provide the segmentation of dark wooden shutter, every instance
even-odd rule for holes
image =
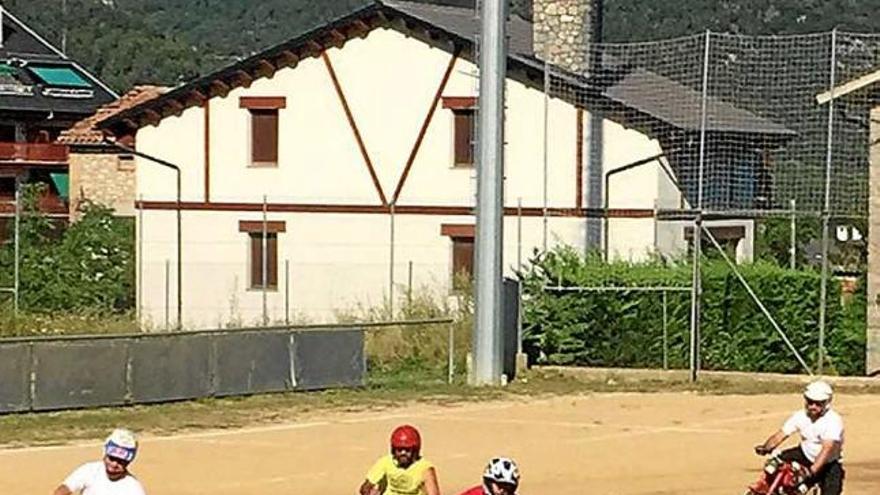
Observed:
[[[453,238],[453,271],[454,283],[458,284],[460,276],[465,275],[471,279],[473,278],[474,260],[474,238]]]
[[[474,162],[474,146],[473,142],[474,110],[466,109],[468,110],[454,110],[454,158],[456,166],[471,166]]]
[[[252,131],[252,161],[256,164],[277,164],[278,158],[278,111],[273,109],[251,109]]]
[[[263,286],[263,278],[262,233],[250,233],[251,247],[250,251],[251,255],[250,265],[251,273],[251,289],[261,289]],[[267,287],[272,288],[277,288],[278,282],[277,239],[277,234],[268,234],[266,239],[267,251]]]

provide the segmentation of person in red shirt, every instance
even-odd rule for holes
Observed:
[[[482,484],[469,489],[460,495],[517,495],[517,490],[520,479],[520,473],[517,465],[511,458],[493,458],[487,466],[483,474]]]

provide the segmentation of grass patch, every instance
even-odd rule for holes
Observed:
[[[784,377],[757,377],[707,374],[696,384],[690,384],[685,374],[652,372],[652,376],[620,370],[606,370],[584,373],[553,369],[536,369],[505,388],[471,388],[462,383],[444,384],[431,375],[397,373],[388,375],[377,373],[365,388],[317,392],[272,394],[238,398],[212,399],[156,405],[49,413],[0,416],[0,445],[9,446],[43,445],[102,438],[111,427],[121,425],[152,435],[165,435],[187,431],[214,429],[230,429],[256,425],[291,422],[325,413],[378,411],[408,404],[447,405],[476,401],[513,400],[591,393],[618,392],[644,393],[665,392],[689,392],[707,394],[744,394],[799,393],[803,384]],[[837,383],[837,393],[880,394],[880,384],[868,383],[847,384]]]

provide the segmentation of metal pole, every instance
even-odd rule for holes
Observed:
[[[703,199],[703,188],[706,151],[707,111],[709,84],[709,61],[711,42],[711,32],[707,30],[705,36],[702,89],[700,141],[698,172],[697,197],[697,215],[694,222],[693,241],[693,264],[690,344],[690,378],[694,383],[698,379],[700,364],[700,338],[701,294],[702,290],[701,281],[701,254]]]
[[[667,291],[662,291],[662,320],[663,342],[663,369],[668,371],[668,312]]]
[[[447,383],[452,385],[454,377],[454,323],[450,323],[448,330],[448,352],[447,375]]]
[[[389,253],[389,318],[394,319],[394,290],[395,276],[394,272],[395,258],[395,207],[393,203],[390,206],[390,230]]]
[[[542,223],[543,221],[542,246],[545,253],[548,249],[548,219],[549,187],[548,182],[549,170],[549,115],[550,97],[549,98],[550,87],[549,44],[544,44],[547,48],[543,54],[544,60],[544,88],[543,139],[542,175],[543,179],[542,189]]]
[[[407,294],[407,298],[408,310],[412,311],[412,299],[413,277],[413,262],[409,260],[408,265],[408,277]]]
[[[833,133],[835,98],[834,92],[836,83],[836,63],[837,31],[835,27],[831,34],[830,76],[829,85],[831,98],[828,103],[827,134],[826,167],[824,201],[822,220],[822,262],[820,294],[819,334],[817,372],[821,375],[824,369],[825,351],[825,342],[827,311],[827,289],[829,274],[829,262],[828,258],[830,243],[830,194],[833,151]]]
[[[143,245],[144,225],[143,202],[143,194],[139,194],[138,222],[138,241],[136,246],[137,266],[137,314],[136,318],[139,330],[142,324],[143,312]]]
[[[169,321],[170,313],[170,260],[166,259],[165,262],[165,329],[167,333],[170,327],[170,319]]]
[[[15,183],[15,208],[14,231],[14,312],[14,316],[17,320],[20,304],[20,260],[21,256],[20,247],[20,233],[21,211],[21,186],[20,181],[17,176]]]
[[[181,170],[179,166],[167,161],[139,151],[133,148],[109,139],[105,138],[103,142],[104,145],[117,149],[165,167],[173,169],[176,173],[176,198],[177,258],[177,326],[178,330],[182,328],[182,225],[181,200],[182,190]]]
[[[177,323],[176,328],[179,332],[182,328],[182,238],[182,224],[181,193],[182,188],[181,179],[181,171],[177,167],[176,184],[176,213],[177,257]]]
[[[504,139],[503,134],[506,68],[507,53],[506,38],[507,0],[483,0],[481,8],[482,28],[481,32],[479,112],[478,206],[477,211],[475,318],[474,345],[474,382],[480,385],[500,384],[502,373],[501,307],[502,301],[502,272]]]
[[[796,212],[796,199],[791,199],[790,202],[791,209],[790,224],[790,258],[789,263],[791,271],[796,269],[797,240],[796,231],[797,227]]]
[[[290,326],[290,293],[289,260],[285,260],[285,324]]]
[[[262,306],[262,318],[263,326],[268,326],[268,306],[267,302],[268,280],[268,231],[267,208],[267,197],[265,194],[263,197],[262,222],[261,255],[261,274],[262,282],[261,286]]]
[[[518,271],[522,271],[522,205],[522,200],[520,196],[517,203],[517,267]]]

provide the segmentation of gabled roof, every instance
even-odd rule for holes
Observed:
[[[17,112],[44,112],[58,114],[87,115],[93,113],[97,107],[114,100],[118,95],[104,83],[68,57],[0,5],[0,17],[2,21],[2,42],[0,46],[0,111]]]
[[[166,92],[168,88],[159,86],[143,85],[135,87],[115,101],[101,107],[92,115],[74,124],[71,128],[64,131],[58,137],[57,142],[74,146],[102,145],[104,136],[97,126],[105,120],[121,112],[158,97]]]
[[[247,87],[257,78],[270,76],[282,68],[295,66],[301,59],[319,56],[328,47],[340,47],[353,37],[364,37],[377,27],[387,27],[446,50],[460,52],[463,57],[474,60],[474,42],[479,35],[480,23],[474,9],[467,8],[388,0],[376,0],[374,3],[298,36],[260,53],[183,85],[158,98],[123,112],[103,122],[100,126],[122,134],[146,125],[155,124],[167,116],[178,115],[186,108],[200,104],[208,98],[223,96],[236,87]],[[597,87],[592,81],[576,74],[561,72],[553,76],[570,80],[579,93],[576,103],[600,102],[597,108],[612,110],[611,118],[649,133],[658,125],[691,131],[700,129],[699,119],[687,114],[680,108],[699,108],[701,93],[670,79],[643,69],[636,68],[615,78],[610,86]],[[717,99],[709,98],[709,131],[742,133],[780,140],[788,139],[796,133],[783,126]],[[511,16],[508,25],[509,49],[508,76],[537,88],[543,85],[545,64],[535,56],[532,45],[532,23],[517,16]],[[665,102],[656,97],[658,85],[664,88]]]

